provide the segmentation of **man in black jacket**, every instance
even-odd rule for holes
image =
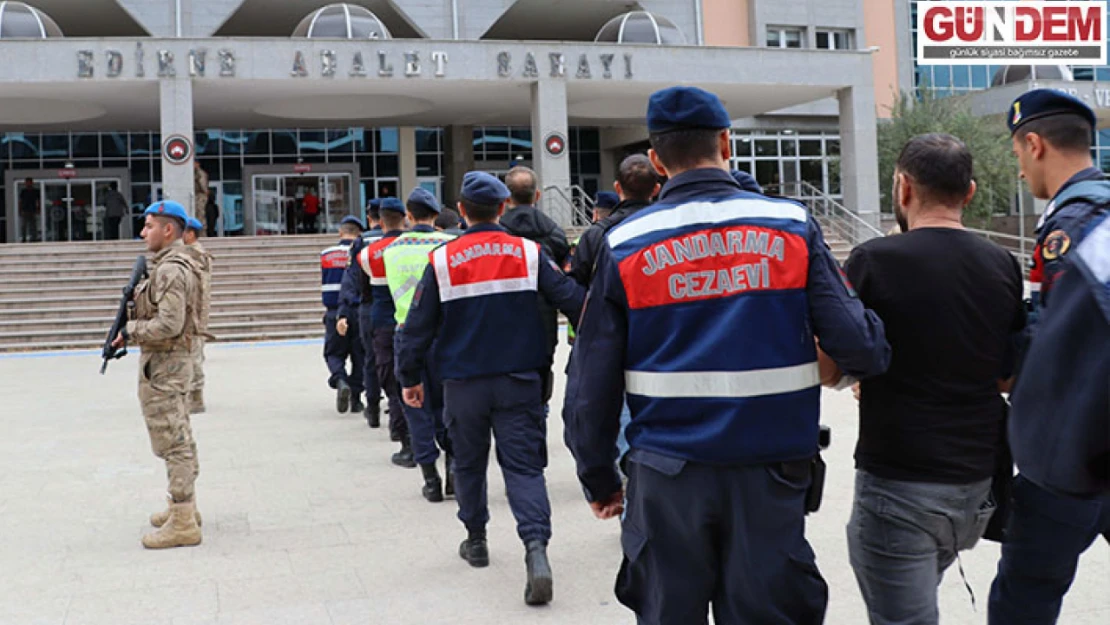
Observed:
[[[606,233],[630,215],[649,205],[653,196],[659,192],[660,188],[658,177],[647,156],[640,154],[634,154],[624,159],[619,167],[618,180],[614,183],[614,187],[621,201],[609,216],[594,223],[585,231],[579,240],[571,267],[570,276],[584,286],[588,287],[592,277],[597,252]]]
[[[506,176],[505,183],[511,194],[508,203],[508,209],[500,219],[500,225],[510,233],[536,242],[559,267],[563,266],[570,249],[566,234],[560,226],[535,206],[541,195],[536,174],[531,168],[519,166],[511,169]],[[553,391],[553,377],[550,367],[558,340],[558,330],[557,311],[540,295],[540,305],[548,340],[549,368],[541,373],[544,377],[544,403],[549,400]]]

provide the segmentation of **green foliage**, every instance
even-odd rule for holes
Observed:
[[[923,94],[919,99],[903,92],[893,103],[891,119],[887,122],[880,122],[877,132],[881,203],[884,211],[892,212],[891,185],[895,163],[904,144],[916,135],[936,132],[950,134],[962,140],[968,147],[974,159],[974,177],[978,190],[971,204],[965,211],[965,219],[969,225],[983,225],[990,221],[991,214],[1008,212],[1017,190],[1017,163],[1011,151],[1011,142],[1005,122],[994,116],[980,117],[973,115],[965,103],[956,98],[938,98],[923,90]]]

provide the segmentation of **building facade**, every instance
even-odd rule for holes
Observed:
[[[680,83],[698,85],[718,93],[735,119],[732,163],[769,186],[805,181],[804,193],[830,194],[864,216],[878,214],[875,141],[876,103],[881,111],[898,70],[874,50],[894,43],[882,0],[801,0],[789,3],[753,0],[365,0],[337,6],[316,0],[38,0],[0,3],[0,167],[4,170],[0,232],[7,241],[91,240],[105,238],[105,197],[114,182],[131,206],[120,235],[134,236],[142,206],[162,196],[193,206],[194,161],[207,173],[210,195],[221,210],[217,231],[223,235],[298,232],[297,214],[307,193],[318,195],[322,208],[317,227],[331,230],[345,214],[363,215],[368,200],[424,186],[449,204],[464,172],[475,167],[500,173],[522,163],[537,169],[545,193],[544,208],[565,224],[573,223],[582,199],[610,186],[620,158],[647,145],[643,119],[647,96],[658,88]]]

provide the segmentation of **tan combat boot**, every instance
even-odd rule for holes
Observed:
[[[203,390],[198,389],[190,392],[188,397],[189,409],[190,414],[206,413],[206,409],[203,396]]]
[[[170,506],[172,506],[172,499],[167,499],[167,508],[162,511],[151,514],[150,521],[151,525],[156,528],[160,528],[166,523],[170,516]],[[198,508],[195,513],[196,522],[198,526],[202,526],[202,518]],[[195,497],[194,499],[194,508],[195,506]]]
[[[169,519],[161,528],[152,533],[143,536],[142,541],[143,546],[149,549],[161,549],[185,546],[194,546],[200,544],[202,538],[200,528],[196,521],[195,503],[192,501],[180,503],[171,503]]]

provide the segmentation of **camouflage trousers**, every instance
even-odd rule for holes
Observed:
[[[202,391],[204,387],[205,377],[203,366],[205,359],[204,351],[205,341],[202,337],[195,337],[192,342],[191,356],[192,360],[192,376],[189,388],[189,392]]]
[[[206,220],[207,195],[199,193],[195,195],[194,204],[194,212],[193,216],[201,223],[202,229],[198,236],[203,236],[206,232],[207,225]]]
[[[197,450],[190,423],[187,401],[187,394],[192,377],[193,361],[190,351],[151,352],[143,351],[140,362],[138,395],[150,438],[153,452],[157,457],[165,461],[169,485],[168,492],[175,502],[183,502],[191,500],[194,494],[194,484],[198,474]]]

